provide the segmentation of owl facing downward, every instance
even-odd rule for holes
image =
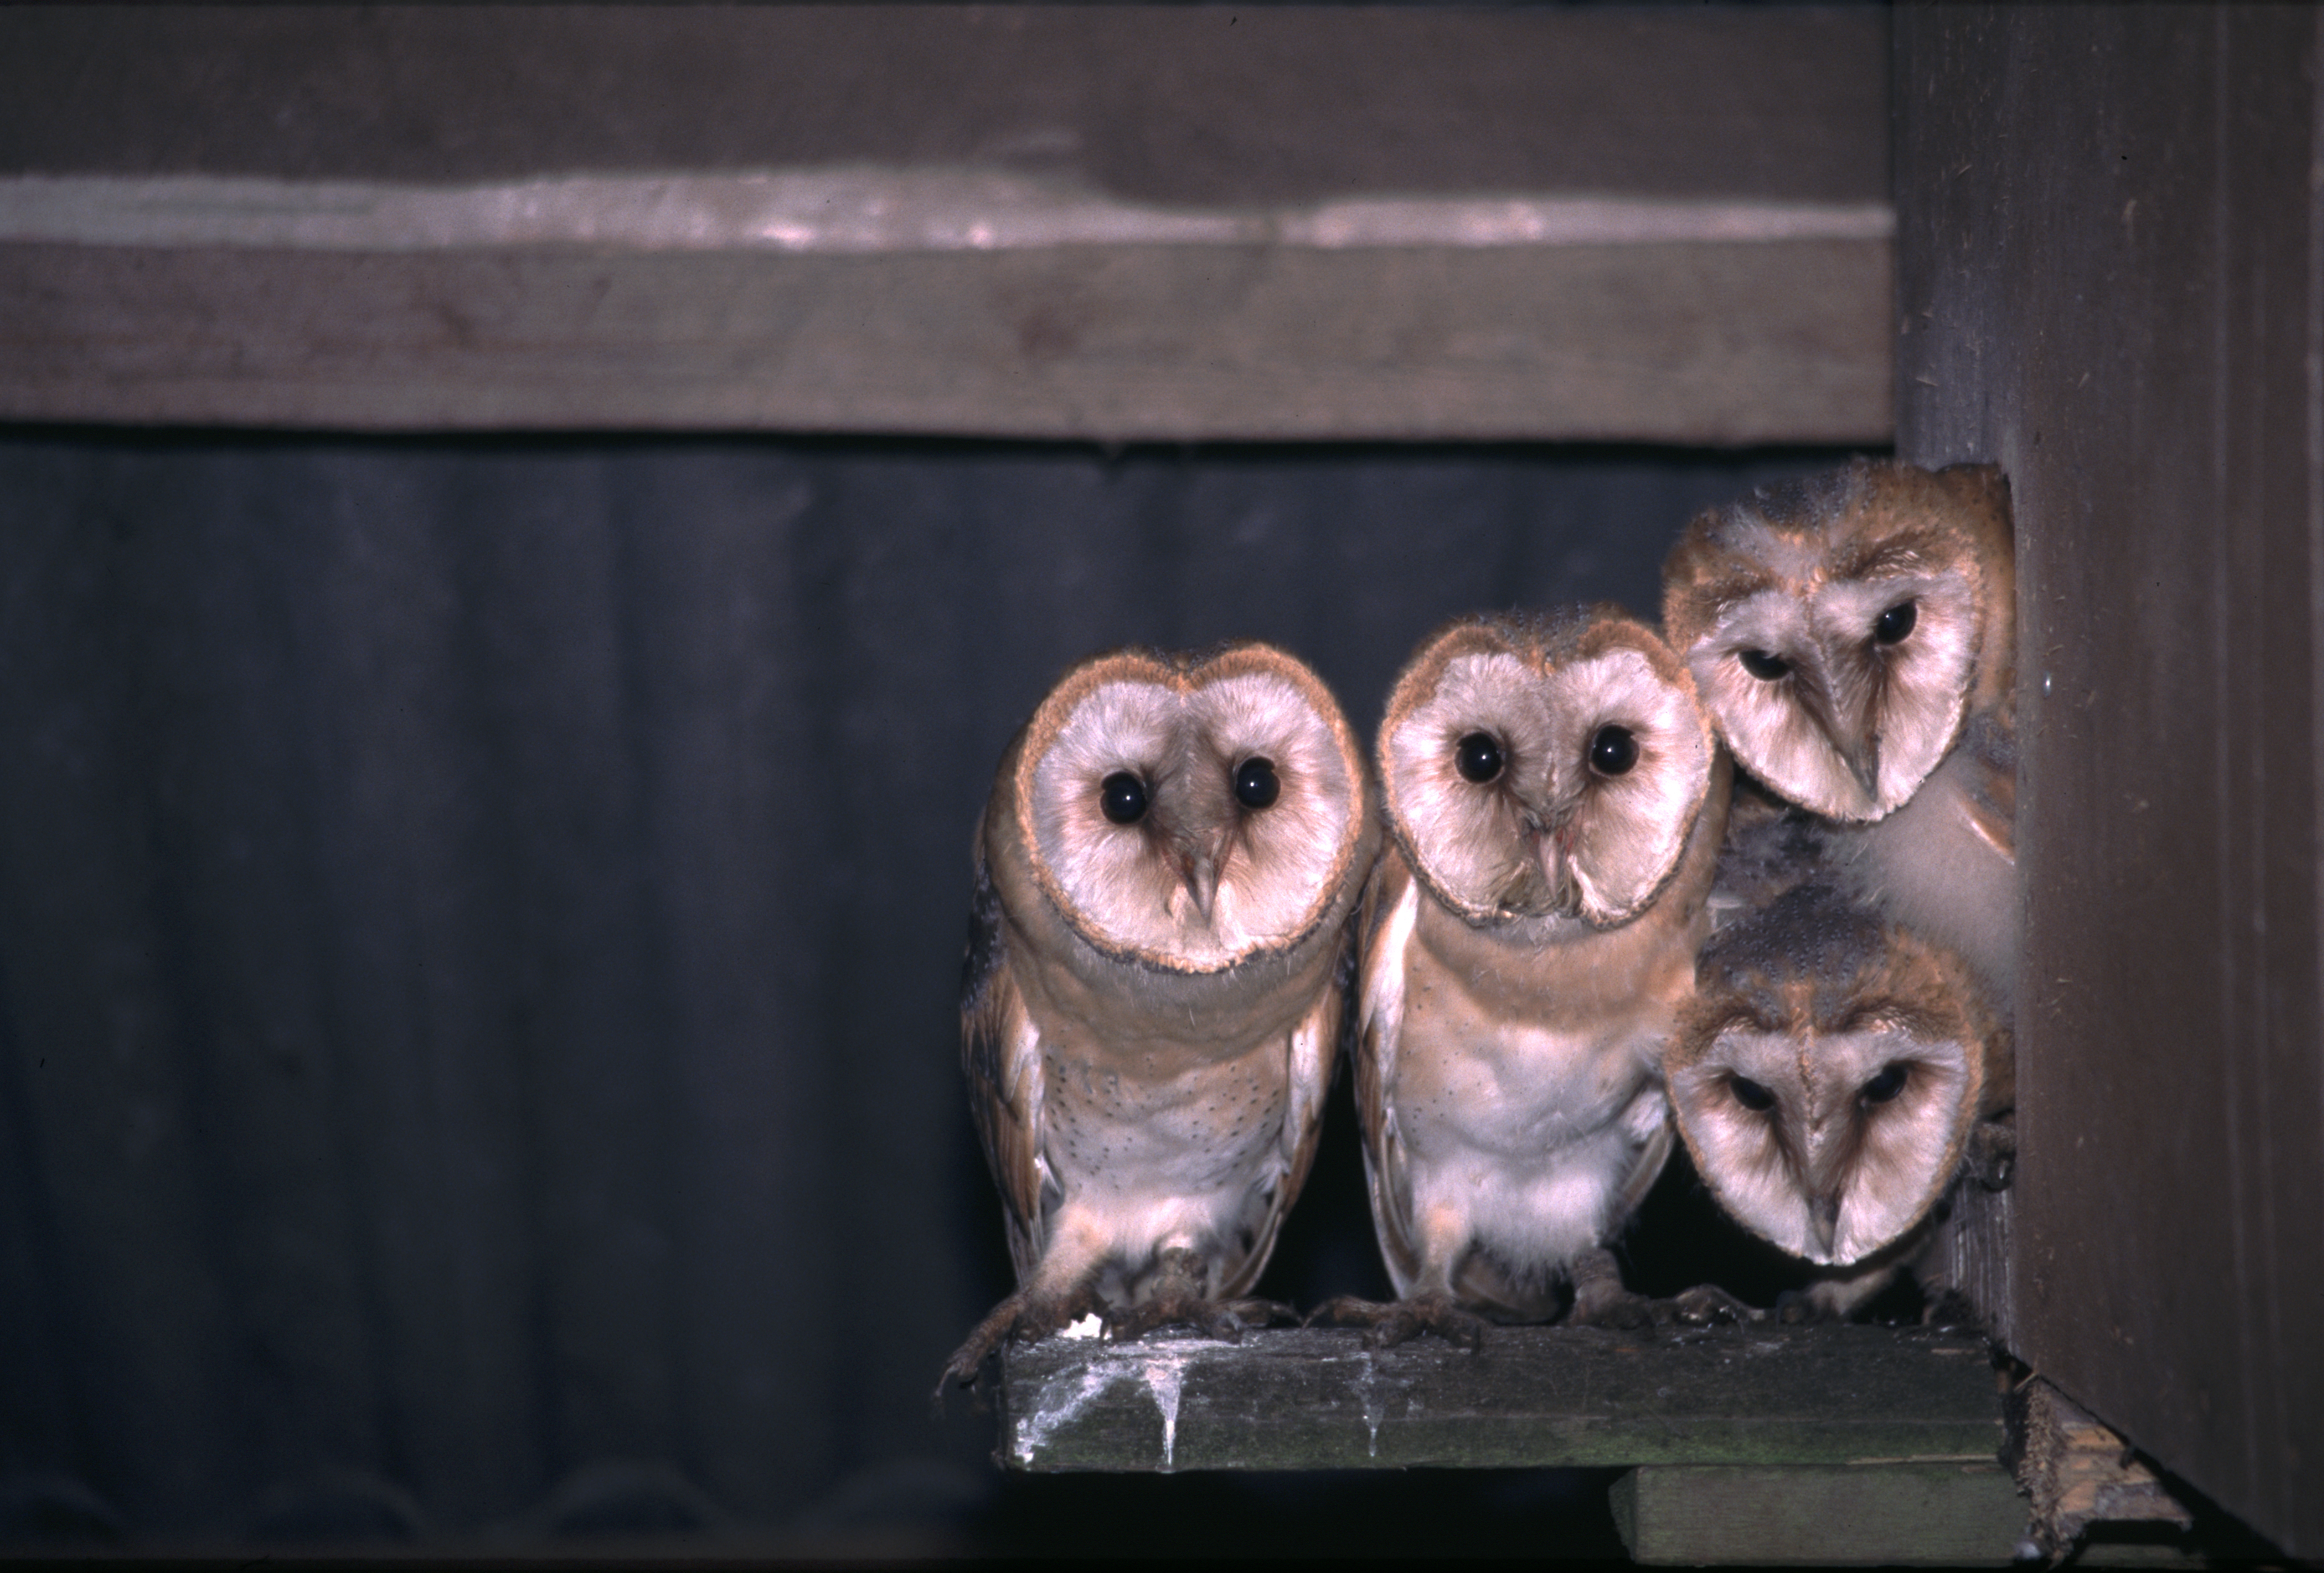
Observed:
[[[1778,794],[1830,822],[1818,838],[1831,874],[1858,899],[1969,959],[2005,1015],[2013,1008],[2019,941],[2015,851],[2014,547],[2007,484],[1994,466],[1960,466],[1935,471],[1860,460],[1832,473],[1771,488],[1695,519],[1671,554],[1665,573],[1665,625],[1693,671],[1711,717],[1741,766]]]
[[[1238,1301],[1258,1277],[1312,1160],[1343,1011],[1352,915],[1379,841],[1368,774],[1351,730],[1320,679],[1295,659],[1264,644],[1235,644],[1195,657],[1132,650],[1092,658],[1064,677],[1004,754],[977,842],[975,896],[962,1001],[964,1056],[976,1121],[1001,1195],[1019,1284],[947,1364],[946,1378],[972,1379],[984,1357],[1011,1336],[1038,1337],[1096,1310],[1123,1337],[1174,1320],[1231,1337],[1258,1302]]]
[[[1957,955],[1882,917],[1826,884],[1798,886],[1714,937],[1699,959],[1697,991],[1665,1054],[1665,1079],[1679,1127],[1701,1176],[1730,1217],[1786,1252],[1834,1271],[1811,1294],[1817,1309],[1842,1315],[1889,1280],[1892,1265],[1960,1173],[1979,1119],[2006,1112],[2015,1098],[2010,1039],[1971,968]]]
[[[1692,672],[1712,720],[1739,764],[1782,796],[1832,820],[1874,821],[1904,804],[1960,739],[1970,717],[2001,710],[2014,683],[2014,555],[2006,486],[1994,466],[1958,466],[1934,472],[1906,465],[1860,460],[1826,475],[1762,489],[1747,500],[1696,517],[1665,566],[1665,629]]]
[[[1691,986],[1727,801],[1728,771],[1683,666],[1650,629],[1609,607],[1533,618],[1465,618],[1423,644],[1397,682],[1377,743],[1392,839],[1367,895],[1355,1059],[1373,1217],[1399,1302],[1385,1308],[1337,1300],[1322,1314],[1371,1323],[1382,1343],[1431,1329],[1473,1342],[1479,1312],[1509,1321],[1554,1317],[1570,1283],[1576,1320],[1627,1319],[1639,1310],[1605,1248],[1659,1173],[1671,1143],[1657,1056]]]

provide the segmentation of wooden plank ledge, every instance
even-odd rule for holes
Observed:
[[[1778,7],[1740,14],[1108,6],[0,7],[0,420],[371,430],[711,430],[1121,440],[1593,440],[1723,445],[1886,442],[1892,430],[1894,223],[1886,177],[1886,20],[1872,12]]]
[[[1476,1356],[1426,1337],[1388,1351],[1368,1351],[1353,1329],[1255,1331],[1235,1345],[1175,1336],[1127,1344],[1056,1338],[1010,1350],[1004,1363],[998,1459],[1020,1471],[1788,1465],[1856,1467],[1990,1464],[2004,1440],[2002,1405],[1983,1340],[1960,1333],[1850,1327],[1759,1328],[1626,1333],[1580,1328],[1496,1328]]]

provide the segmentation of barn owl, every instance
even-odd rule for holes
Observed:
[[[1473,1344],[1484,1316],[1510,1321],[1553,1318],[1570,1284],[1575,1320],[1637,1320],[1645,1303],[1626,1291],[1607,1245],[1661,1170],[1672,1141],[1657,1058],[1691,986],[1728,796],[1728,770],[1684,666],[1651,630],[1612,607],[1542,615],[1460,619],[1425,642],[1396,683],[1376,752],[1391,837],[1366,897],[1355,1059],[1373,1217],[1398,1301],[1384,1307],[1342,1299],[1317,1314],[1370,1325],[1381,1344],[1430,1331]]]
[[[1809,1291],[1809,1303],[1821,1314],[1845,1315],[1890,1281],[1972,1150],[1996,1140],[1989,1120],[2011,1107],[2015,1078],[2010,1038],[1974,970],[1956,954],[1888,920],[1830,884],[1800,884],[1717,934],[1702,952],[1694,995],[1665,1052],[1665,1078],[1678,1126],[1702,1180],[1730,1217],[1786,1252],[1829,1270]]]
[[[1094,1312],[1120,1337],[1176,1321],[1223,1337],[1269,1308],[1247,1299],[1313,1159],[1348,990],[1352,917],[1379,840],[1368,767],[1351,729],[1325,685],[1301,662],[1266,644],[1240,643],[1194,655],[1127,650],[1086,660],[1060,681],[1004,754],[977,841],[973,908],[962,1004],[964,1055],[973,1108],[1002,1198],[1019,1287],[975,1330],[948,1363],[945,1379],[972,1380],[985,1356],[1011,1337],[1037,1337]]]
[[[1821,856],[1853,894],[1969,960],[2006,1015],[2015,1000],[2018,924],[2014,847],[2014,550],[2007,485],[1994,466],[1957,466],[1936,471],[1862,459],[1822,477],[1772,486],[1693,520],[1665,566],[1665,627],[1691,668],[1715,726],[1742,767],[1775,793],[1827,821]]]

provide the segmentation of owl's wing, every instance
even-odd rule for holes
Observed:
[[[1046,1214],[1061,1193],[1044,1154],[1044,1074],[1039,1036],[1015,983],[1008,954],[1000,899],[979,850],[969,936],[964,965],[961,1012],[964,1068],[969,1082],[971,1106],[987,1159],[1002,1197],[1011,1256],[1020,1282],[1028,1279],[1044,1251]]]
[[[1674,1122],[1667,1100],[1659,1096],[1655,1100],[1663,1115],[1640,1147],[1633,1170],[1625,1185],[1614,1218],[1626,1221],[1633,1217],[1664,1170],[1674,1143]]]
[[[1293,1030],[1288,1041],[1288,1078],[1286,1108],[1275,1161],[1268,1165],[1246,1206],[1244,1217],[1250,1230],[1246,1248],[1223,1268],[1218,1296],[1230,1299],[1246,1293],[1263,1270],[1283,1222],[1312,1168],[1322,1127],[1324,1106],[1336,1066],[1352,965],[1352,933],[1347,936],[1331,984]]]
[[[1995,713],[1971,719],[1959,745],[1968,769],[1963,801],[1971,828],[2002,856],[2014,863],[2014,829],[2017,757],[2014,728],[2014,698]]]
[[[1356,1097],[1364,1135],[1364,1154],[1373,1215],[1383,1254],[1400,1294],[1421,1271],[1421,1252],[1415,1228],[1406,1155],[1389,1096],[1403,1014],[1407,949],[1412,939],[1422,893],[1399,850],[1392,847],[1382,855],[1366,893],[1361,927],[1364,931],[1356,1029],[1351,1048],[1356,1072]]]

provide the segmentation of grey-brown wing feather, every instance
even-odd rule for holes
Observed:
[[[1674,1143],[1674,1124],[1667,1115],[1654,1135],[1641,1149],[1635,1167],[1623,1190],[1618,1210],[1612,1215],[1618,1220],[1628,1220],[1635,1216],[1665,1166]]]
[[[1977,832],[2013,864],[2017,750],[2014,731],[2014,695],[2011,702],[1993,714],[1971,719],[1960,745],[1973,765],[1964,796],[1967,813]]]
[[[1011,1257],[1020,1282],[1029,1277],[1046,1245],[1045,1219],[1058,1190],[1042,1151],[1045,1135],[1043,1069],[1038,1037],[1011,975],[1002,907],[979,848],[968,941],[964,961],[961,1011],[963,1063],[970,1087],[971,1106],[985,1153],[1002,1198]]]
[[[1400,1282],[1410,1281],[1421,1269],[1419,1245],[1416,1237],[1406,1157],[1388,1096],[1393,1084],[1409,925],[1391,922],[1406,902],[1417,896],[1410,870],[1397,851],[1384,852],[1367,888],[1360,926],[1363,937],[1356,1027],[1350,1044],[1356,1075],[1355,1093],[1363,1133],[1367,1178],[1378,1237],[1393,1275]]]
[[[1283,1223],[1312,1169],[1340,1044],[1341,1024],[1345,1015],[1347,979],[1344,967],[1293,1030],[1286,1042],[1287,1078],[1285,1115],[1275,1157],[1246,1205],[1247,1239],[1222,1263],[1216,1294],[1229,1298],[1247,1293],[1264,1268]]]

